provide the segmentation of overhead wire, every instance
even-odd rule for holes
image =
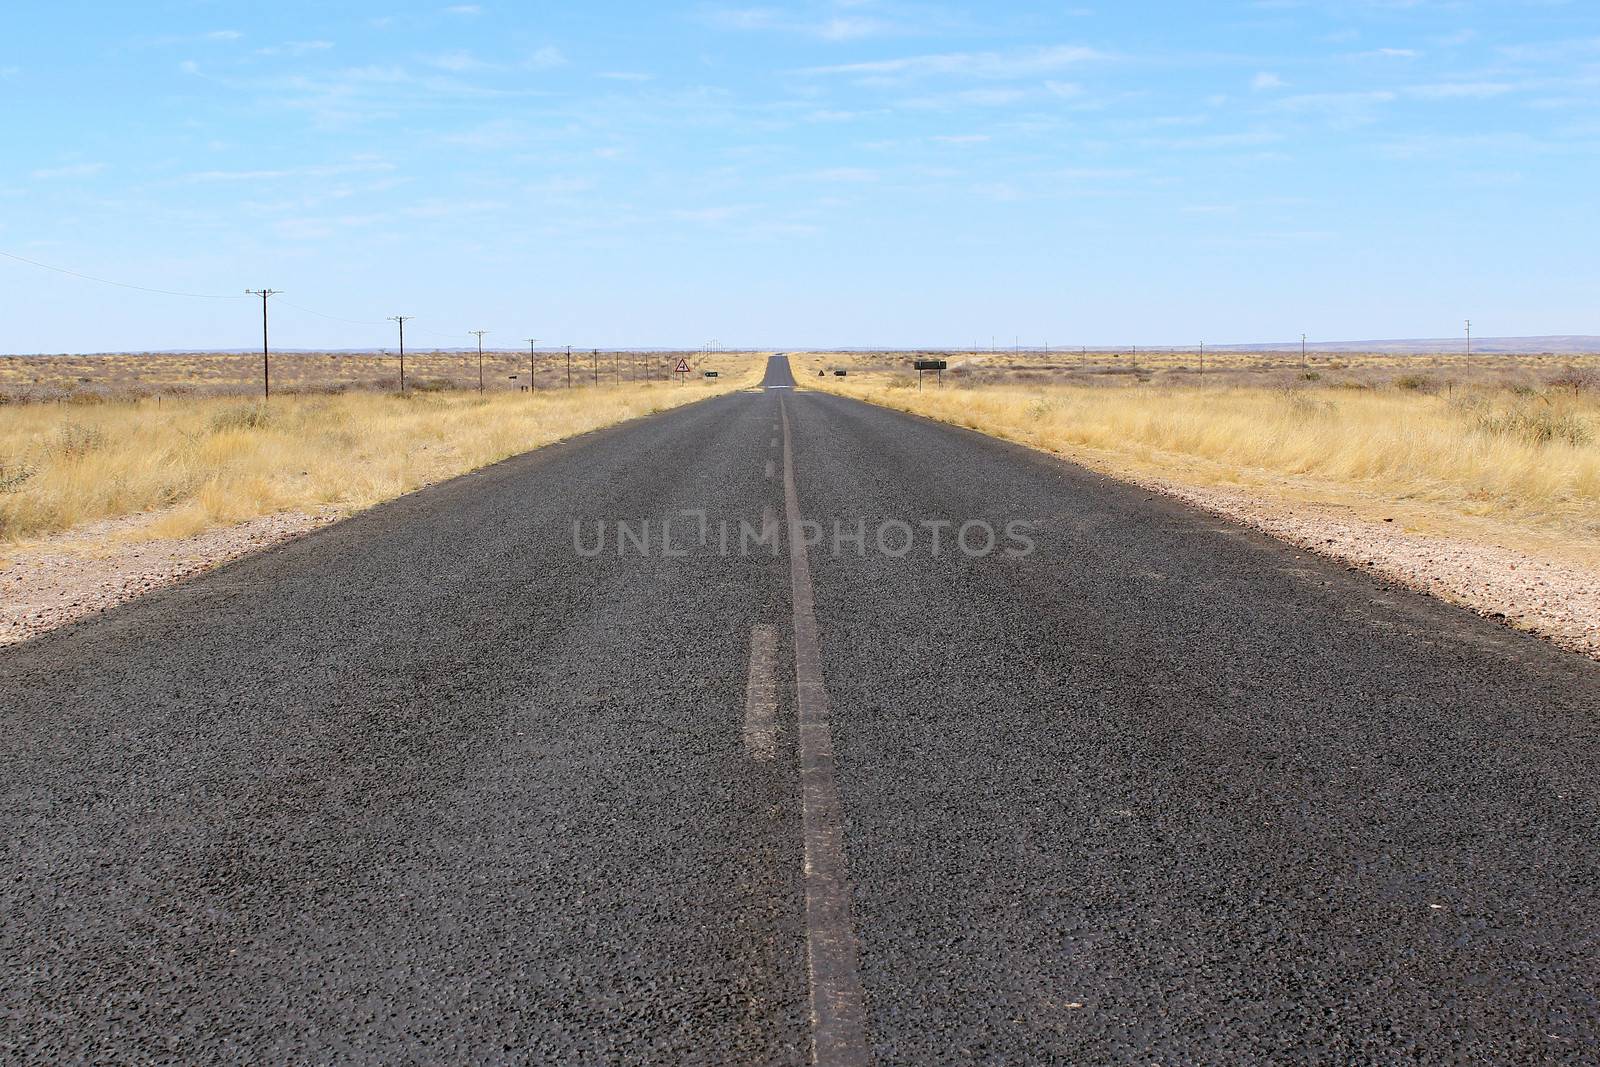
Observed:
[[[46,263],[0,249],[0,256],[38,268],[93,282],[136,291],[183,298],[218,300],[239,300],[246,299],[247,294],[232,295],[222,294],[202,294],[135,284],[97,276]],[[346,324],[379,327],[387,325],[387,321],[357,320],[331,315],[283,299],[275,293],[274,306],[285,307],[327,320]],[[418,333],[441,339],[453,339],[453,335],[425,329],[417,329]]]
[[[243,299],[244,295],[201,294],[163,289],[123,282],[91,275],[45,263],[9,252],[0,249],[0,255],[35,267],[102,284],[123,288],[171,296],[200,299],[229,300]]]

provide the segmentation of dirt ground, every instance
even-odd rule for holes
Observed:
[[[1461,386],[1537,389],[1565,381],[1586,390],[1600,391],[1600,354],[1434,354],[1310,353],[1303,359],[1298,351],[1235,353],[1201,352],[1197,350],[1024,350],[960,351],[809,352],[792,354],[796,377],[802,381],[838,370],[879,382],[915,383],[918,375],[912,364],[916,359],[944,359],[948,366],[942,373],[923,372],[924,389],[941,385],[1064,384],[1112,387],[1147,384],[1181,386],[1291,388],[1312,384],[1324,387],[1380,388],[1389,386],[1442,393]]]
[[[50,401],[73,398],[185,395],[259,394],[262,387],[262,356],[256,354],[180,353],[0,356],[0,401]],[[352,390],[398,390],[400,367],[397,353],[288,353],[274,353],[270,359],[271,388],[277,393],[322,393]],[[686,359],[693,374],[699,374],[699,352],[599,352],[573,350],[570,371],[576,385],[671,377],[678,359]],[[515,391],[528,388],[549,389],[567,385],[568,358],[564,351],[535,353],[506,351],[484,352],[483,375],[485,391]],[[478,359],[475,352],[408,351],[405,358],[406,386],[413,391],[478,388]]]

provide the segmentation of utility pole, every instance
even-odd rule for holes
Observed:
[[[1307,339],[1305,333],[1302,333],[1302,367],[1308,367],[1308,363],[1306,343]]]
[[[477,336],[478,346],[478,367],[479,387],[480,397],[484,396],[483,346],[482,337],[487,331],[481,330],[469,331],[469,333]]]
[[[594,385],[598,386],[598,349],[593,349],[592,381]]]
[[[1202,377],[1205,371],[1205,349],[1204,342],[1201,342],[1199,348],[1199,371]]]
[[[529,388],[530,396],[533,390],[533,384],[535,365],[535,346],[539,339],[533,338],[526,339],[530,346],[530,367]]]
[[[572,389],[572,349],[569,344],[566,348],[567,372],[567,388]]]
[[[397,322],[399,330],[399,358],[400,392],[403,396],[405,392],[404,339],[404,323],[415,316],[397,316],[389,316],[390,321]]]
[[[1466,347],[1467,345],[1466,355],[1470,358],[1472,354],[1471,323],[1470,319],[1466,319]]]
[[[263,400],[270,400],[269,346],[268,341],[268,315],[267,304],[268,298],[281,292],[267,288],[259,290],[245,290],[246,295],[253,295],[260,296],[262,301],[263,356]]]

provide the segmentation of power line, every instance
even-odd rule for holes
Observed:
[[[40,262],[12,253],[0,249],[0,255],[35,267],[102,284],[128,289],[171,296],[200,299],[227,300],[242,299],[241,295],[201,294],[155,288],[112,280],[82,273]]]
[[[385,324],[381,321],[352,320],[319,312],[299,305],[284,301],[280,301],[280,305],[295,309],[314,316],[332,321],[355,325],[372,326],[381,326]]]

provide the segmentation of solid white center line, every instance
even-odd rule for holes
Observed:
[[[851,919],[843,837],[843,809],[835,772],[828,698],[822,673],[812,585],[794,478],[792,439],[785,401],[780,397],[783,449],[783,476],[793,612],[807,932],[814,1062],[821,1067],[856,1067],[872,1061],[867,1044],[864,995],[859,973],[859,947]]]
[[[776,704],[775,663],[778,637],[776,628],[770,625],[757,625],[752,628],[744,723],[744,746],[747,757],[759,762],[770,762],[775,758],[777,749],[775,719]]]

